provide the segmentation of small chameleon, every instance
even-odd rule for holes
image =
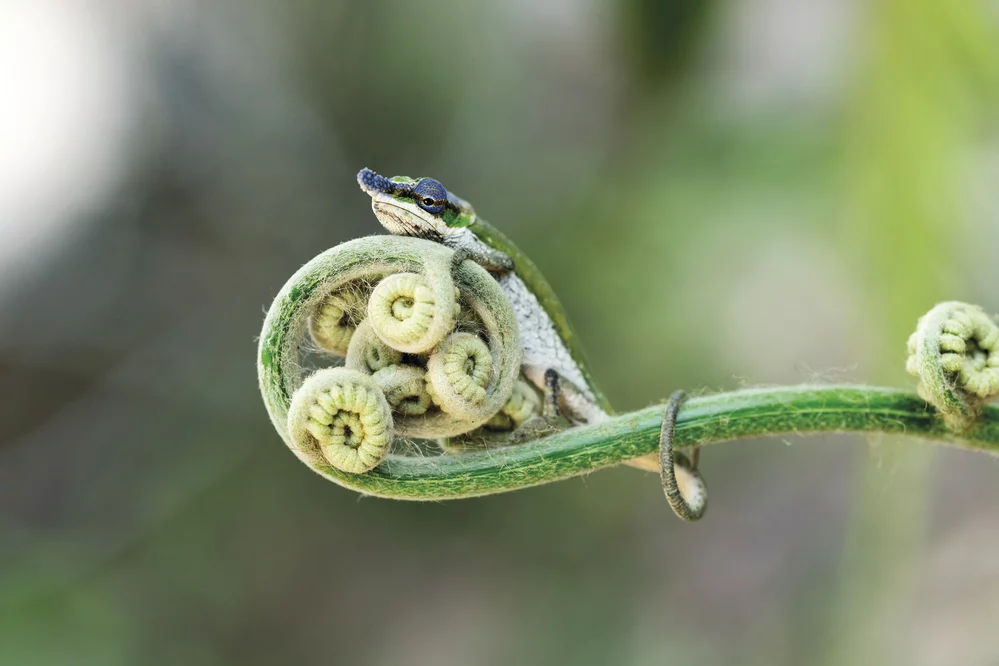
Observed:
[[[365,167],[356,176],[361,189],[371,197],[373,211],[384,228],[392,234],[417,237],[444,244],[456,251],[456,264],[469,258],[493,273],[509,299],[517,318],[523,345],[523,375],[544,392],[543,415],[525,423],[510,436],[516,441],[523,441],[555,429],[560,414],[573,424],[594,424],[608,419],[612,411],[608,401],[596,385],[587,367],[580,345],[552,288],[530,258],[502,233],[477,215],[469,203],[450,192],[438,181],[431,178],[384,177]],[[687,520],[699,519],[706,504],[706,488],[696,468],[696,449],[692,462],[681,455],[675,457],[677,465],[674,471],[672,445],[678,401],[672,400],[664,418],[659,459],[651,456],[633,461],[635,467],[661,470],[667,497],[676,513]]]

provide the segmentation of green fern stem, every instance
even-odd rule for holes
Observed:
[[[931,406],[914,393],[879,387],[805,385],[780,388],[750,389],[691,398],[679,413],[675,446],[682,447],[760,437],[869,432],[900,434],[995,454],[999,452],[999,407],[985,407],[975,425],[960,435],[950,431]],[[456,499],[498,493],[566,479],[611,466],[658,450],[662,408],[658,405],[618,416],[600,425],[575,428],[524,444],[455,455],[424,457],[390,455],[379,467],[365,474],[347,474],[327,465],[316,471],[342,485],[365,494],[397,499],[418,500]]]
[[[291,278],[276,299],[264,323],[257,362],[261,391],[275,428],[296,455],[319,474],[343,486],[368,495],[411,500],[442,500],[494,494],[566,479],[658,452],[664,407],[656,405],[589,426],[579,426],[530,442],[444,455],[401,455],[388,452],[393,421],[383,391],[394,401],[396,435],[420,438],[422,419],[444,433],[444,420],[456,432],[466,432],[519,401],[512,398],[519,366],[519,343],[512,311],[493,280],[471,261],[452,267],[450,250],[429,241],[391,237],[368,237],[340,245],[315,258]],[[743,390],[691,398],[679,412],[674,445],[679,448],[748,438],[842,432],[878,432],[904,435],[999,454],[999,408],[982,405],[999,391],[999,327],[976,306],[945,302],[924,317],[909,344],[909,369],[920,378],[920,390],[933,406],[914,393],[888,388],[813,385]],[[387,300],[414,292],[402,307],[386,306],[379,316],[415,320],[440,337],[453,327],[459,313],[452,304],[457,293],[489,334],[489,348],[475,336],[456,332],[436,348],[429,364],[432,381],[421,387],[422,370],[400,365],[390,378],[382,368],[369,377],[373,340],[364,321],[354,329],[349,315],[356,308],[345,300],[330,304],[323,300],[336,287],[416,270],[428,276],[407,278],[413,287],[386,282]],[[352,370],[323,370],[304,381],[300,358],[303,337],[313,312],[344,329],[340,348],[356,335],[345,354],[365,360]],[[431,399],[449,386],[454,381],[457,397],[438,415],[407,421],[413,409],[398,411],[403,400],[418,401],[425,412]],[[424,301],[446,309],[418,313],[415,308]],[[492,402],[482,414],[472,408],[481,398]]]

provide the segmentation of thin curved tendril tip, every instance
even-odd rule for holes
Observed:
[[[707,487],[697,468],[697,447],[694,447],[690,460],[685,455],[674,450],[675,430],[679,409],[688,398],[684,391],[677,391],[672,394],[664,409],[659,440],[659,454],[661,483],[668,502],[676,515],[685,521],[697,521],[704,515],[707,507]]]

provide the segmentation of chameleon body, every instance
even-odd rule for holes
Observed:
[[[610,405],[592,379],[579,344],[566,315],[553,290],[533,262],[511,241],[495,227],[479,217],[467,202],[451,193],[433,179],[400,177],[386,178],[364,168],[358,175],[359,186],[372,198],[372,208],[380,222],[390,233],[420,237],[438,242],[460,251],[492,272],[509,299],[516,313],[523,345],[523,373],[529,380],[543,390],[550,390],[551,370],[558,376],[560,411],[574,423],[594,423],[606,418],[611,411]]]
[[[356,176],[361,189],[371,197],[373,210],[380,223],[392,234],[419,237],[441,243],[456,250],[456,262],[471,259],[493,272],[514,309],[523,345],[522,374],[546,393],[543,416],[534,420],[540,429],[524,424],[511,436],[515,439],[534,436],[554,425],[560,413],[574,424],[595,423],[605,420],[612,411],[608,402],[593,381],[577,339],[553,290],[533,262],[518,247],[496,228],[477,216],[470,204],[447,190],[432,178],[386,177],[364,168]],[[677,412],[684,396],[678,391],[665,410],[660,441],[660,455],[645,456],[629,461],[632,466],[661,473],[664,492],[675,513],[685,520],[697,520],[706,508],[706,487],[696,468],[696,452],[693,462],[680,455],[674,456],[672,444]]]

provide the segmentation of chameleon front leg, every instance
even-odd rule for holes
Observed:
[[[488,271],[496,273],[503,273],[513,270],[514,264],[510,256],[504,253],[486,246],[472,247],[465,245],[456,246],[452,261],[453,269],[458,267],[464,260],[471,260],[480,265]]]

